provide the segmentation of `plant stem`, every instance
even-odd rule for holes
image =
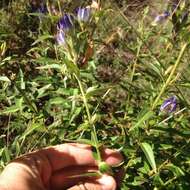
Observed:
[[[86,97],[83,86],[80,80],[76,74],[74,74],[75,77],[79,85],[80,90],[82,95],[83,100],[87,115],[90,126],[91,124],[92,130],[92,136],[94,141],[97,154],[98,160],[99,161],[101,161],[101,155],[100,153],[98,140],[97,135],[96,129],[94,124],[92,123],[91,116],[88,105]]]
[[[152,106],[152,110],[155,108],[160,98],[164,92],[167,87],[170,83],[174,74],[175,74],[175,72],[179,65],[181,60],[188,45],[188,43],[185,43],[182,48],[176,61],[167,80],[166,81],[163,85],[159,94],[155,100]]]

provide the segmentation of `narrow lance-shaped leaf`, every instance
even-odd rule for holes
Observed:
[[[184,176],[185,174],[181,168],[171,163],[170,163],[166,165],[166,168],[171,171],[172,171],[175,176],[178,177]]]
[[[139,118],[138,122],[132,127],[129,129],[129,132],[141,126],[143,123],[144,122],[150,118],[151,116],[152,118],[153,112],[151,111],[146,112],[145,114],[143,114],[141,118]]]
[[[156,173],[157,170],[156,165],[156,164],[153,151],[150,145],[151,144],[149,144],[145,142],[143,143],[141,143],[141,148],[144,153],[146,157],[154,172]]]

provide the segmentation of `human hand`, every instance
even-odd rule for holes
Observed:
[[[92,154],[91,146],[82,144],[67,143],[69,144],[64,144],[45,148],[25,155],[14,160],[9,164],[5,168],[0,177],[0,190],[61,190],[65,189],[74,190],[116,190],[116,183],[115,179],[111,176],[105,174],[98,178],[92,177],[81,177],[73,178],[72,176],[78,175],[93,171],[98,171],[97,163]],[[122,157],[120,153],[109,149],[105,149],[102,153],[102,157],[105,162],[112,166],[117,165],[122,162]]]

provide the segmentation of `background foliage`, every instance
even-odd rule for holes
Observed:
[[[102,1],[99,9],[94,14],[92,20],[87,23],[83,32],[77,23],[72,33],[73,43],[78,52],[76,64],[73,65],[56,41],[57,22],[64,13],[73,13],[77,7],[90,5],[92,1],[53,1],[3,0],[0,4],[0,114],[0,164],[2,168],[12,159],[19,155],[38,148],[65,142],[87,139],[91,141],[91,131],[84,101],[79,85],[73,73],[77,74],[84,89],[85,96],[91,116],[91,121],[95,126],[100,145],[118,149],[122,152],[125,158],[123,166],[125,170],[125,175],[120,189],[190,189],[190,152],[189,148],[190,138],[189,95],[190,91],[189,44],[189,2],[184,0],[178,1],[145,0],[141,1],[136,0]],[[177,107],[174,112],[160,111],[160,107],[170,96],[175,96],[177,100]],[[171,15],[164,21],[153,24],[155,16],[162,14],[166,9]],[[89,43],[93,53],[84,64]],[[46,7],[47,11],[39,11],[42,5]],[[93,36],[89,35],[93,30]]]

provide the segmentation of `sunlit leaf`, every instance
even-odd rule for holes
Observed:
[[[143,142],[145,143],[141,143],[141,148],[143,151],[148,161],[152,168],[155,173],[157,172],[156,162],[155,161],[154,154],[152,148],[149,143]]]
[[[0,81],[7,82],[11,82],[8,77],[4,76],[0,76]]]

